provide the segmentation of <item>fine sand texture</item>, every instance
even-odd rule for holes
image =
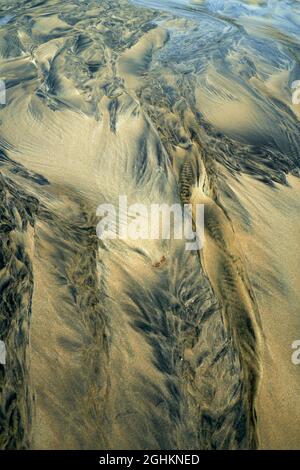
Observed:
[[[292,102],[290,84],[295,78],[299,43],[291,25],[290,35],[284,34],[275,16],[264,24],[263,15],[254,15],[265,3],[245,2],[253,13],[234,17],[235,10],[207,10],[206,1],[166,1],[163,9],[156,1],[100,0],[0,1],[0,78],[6,85],[6,100],[0,107],[0,340],[5,343],[8,361],[0,366],[0,449],[300,449],[300,368],[291,362],[292,343],[300,338],[299,286],[300,262],[298,243],[300,233],[299,130],[300,106]],[[191,204],[194,220],[198,203],[205,206],[205,242],[202,250],[188,252],[185,240],[116,239],[104,242],[97,237],[97,208],[101,203],[117,206],[121,195],[127,195],[128,204]]]

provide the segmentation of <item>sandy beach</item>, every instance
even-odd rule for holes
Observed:
[[[0,365],[0,449],[210,449],[300,449],[300,366],[292,363],[293,342],[300,339],[300,259],[298,244],[300,231],[299,128],[300,106],[293,97],[293,82],[300,80],[299,47],[299,3],[274,6],[267,2],[245,2],[90,0],[0,1],[0,79],[6,89],[0,107],[0,339],[6,346],[7,362]],[[154,204],[190,204],[194,221],[198,205],[204,205],[204,248],[188,252],[185,239],[114,239],[106,243],[97,236],[97,208],[103,204],[116,205],[123,194],[130,203],[150,208]]]

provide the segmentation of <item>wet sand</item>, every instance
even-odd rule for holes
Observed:
[[[0,339],[6,343],[8,363],[0,368],[0,447],[7,449],[207,449],[300,448],[299,384],[297,367],[291,363],[291,344],[298,337],[299,266],[296,243],[299,237],[299,106],[292,103],[290,85],[297,78],[299,41],[291,23],[288,36],[279,20],[281,10],[268,17],[265,2],[245,2],[245,12],[228,3],[222,11],[207,8],[206,2],[167,2],[163,12],[154,1],[53,1],[0,3],[0,78],[5,79],[7,100],[0,108],[0,173],[1,209],[0,282]],[[185,251],[185,240],[114,240],[107,246],[96,237],[97,207],[103,203],[118,204],[119,195],[127,195],[129,203],[182,203],[205,204],[205,246],[199,253]]]

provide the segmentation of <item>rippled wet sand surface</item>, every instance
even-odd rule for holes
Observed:
[[[300,447],[299,372],[290,360],[292,343],[299,335],[299,256],[296,243],[299,238],[299,127],[300,105],[293,100],[293,82],[299,79],[299,2],[259,1],[92,1],[0,2],[0,77],[6,83],[6,104],[0,105],[0,244],[0,338],[7,346],[7,364],[0,366],[0,444],[1,448],[66,449],[233,449]],[[96,208],[102,203],[118,204],[119,195],[127,195],[130,203],[205,203],[205,248],[199,253],[185,251],[185,241],[112,241],[107,247],[96,236]]]

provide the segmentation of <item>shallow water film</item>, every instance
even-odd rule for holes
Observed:
[[[299,250],[300,214],[300,2],[295,0],[161,0],[28,0],[0,0],[0,449],[300,449],[300,254]],[[174,229],[166,230],[164,214],[174,209]],[[185,230],[180,231],[182,210]],[[201,218],[203,227],[199,237],[198,223]],[[185,237],[188,228],[196,238]],[[162,205],[166,210],[154,219]]]

